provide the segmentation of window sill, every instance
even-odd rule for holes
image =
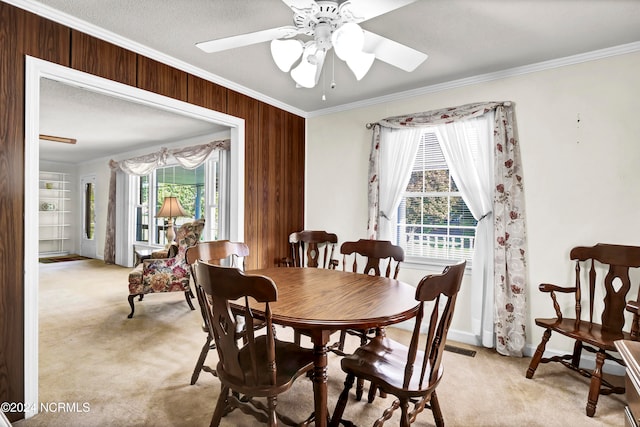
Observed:
[[[454,264],[458,262],[458,260],[439,259],[433,258],[407,258],[402,264],[404,267],[417,270],[434,271],[441,271],[447,266]],[[472,264],[470,260],[467,260],[467,262],[465,270],[465,274],[471,272]]]

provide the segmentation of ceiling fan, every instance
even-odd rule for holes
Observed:
[[[286,26],[197,43],[197,47],[208,53],[212,53],[259,43],[271,40],[271,52],[276,65],[284,72],[289,72],[298,87],[313,88],[318,82],[327,52],[333,48],[337,57],[346,62],[358,81],[366,75],[375,58],[408,72],[415,70],[428,56],[412,48],[363,29],[357,24],[384,14],[416,1],[417,0],[348,0],[344,1],[312,0],[282,0],[293,12],[293,26]],[[310,36],[310,40],[305,41],[295,38],[300,35]]]

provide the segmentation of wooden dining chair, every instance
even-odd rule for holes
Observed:
[[[399,246],[393,244],[389,241],[382,240],[361,239],[357,241],[347,241],[342,244],[340,250],[342,256],[343,270],[379,276],[383,275],[389,278],[397,279],[401,264],[404,260],[404,250]],[[366,330],[348,329],[341,331],[339,341],[330,346],[331,351],[344,356],[344,347],[347,335],[357,336],[360,340],[360,345],[364,345],[368,340],[383,332],[379,328]],[[356,399],[361,400],[363,392],[363,380],[359,377],[356,392]],[[367,398],[370,403],[375,399],[376,387],[371,385]],[[384,397],[384,391],[381,395]]]
[[[289,235],[289,241],[291,249],[291,257],[282,258],[280,265],[288,267],[317,268],[324,268],[335,269],[338,263],[334,258],[335,248],[338,242],[337,234],[329,233],[323,230],[302,230],[304,231],[294,232]],[[306,335],[308,331],[294,330],[294,343],[301,344],[301,335]]]
[[[313,364],[313,351],[299,346],[293,343],[283,342],[275,338],[273,328],[270,304],[277,301],[277,287],[269,277],[245,274],[237,268],[219,266],[200,261],[194,265],[198,283],[205,296],[205,313],[207,317],[207,323],[214,338],[219,357],[216,371],[222,387],[211,422],[211,426],[218,426],[222,417],[237,408],[269,426],[276,426],[278,418],[287,424],[296,425],[290,418],[276,411],[277,396],[289,390],[297,378],[311,371]],[[237,319],[232,313],[230,302],[243,305],[245,324],[249,325],[255,322],[254,312],[250,307],[250,298],[262,306],[260,317],[266,324],[265,334],[256,337],[252,328],[247,328],[245,342],[240,346],[236,335]],[[266,405],[261,401],[256,398],[266,398]]]
[[[333,259],[338,240],[337,235],[333,233],[329,233],[323,230],[302,230],[304,231],[294,232],[289,235],[289,241],[291,249],[291,257],[283,258],[282,262],[285,266],[294,267],[310,267],[333,268],[337,265],[337,260]]]
[[[390,241],[380,240],[361,239],[357,241],[349,241],[345,242],[341,245],[340,252],[342,255],[343,270],[379,276],[383,275],[389,278],[397,279],[401,264],[404,260],[404,250],[399,246],[392,244]],[[367,340],[371,338],[375,330],[370,330],[366,331],[349,329],[341,332],[340,340],[337,347],[338,351],[343,351],[346,337],[347,334],[354,335],[360,338],[362,346]]]
[[[383,335],[378,335],[359,348],[351,355],[345,356],[341,361],[341,368],[347,374],[343,391],[340,395],[330,425],[336,425],[341,421],[348,399],[348,395],[356,377],[368,380],[380,390],[397,398],[376,422],[374,426],[380,426],[389,419],[397,408],[401,408],[400,426],[406,427],[426,408],[431,409],[437,426],[445,426],[435,389],[443,377],[442,358],[448,331],[454,312],[457,296],[460,289],[465,267],[466,260],[445,268],[442,274],[425,276],[419,283],[416,290],[415,299],[420,302],[411,339],[408,347]],[[426,336],[420,334],[424,323]],[[410,402],[414,403],[413,411],[409,411]]]
[[[239,242],[232,242],[228,240],[199,242],[195,245],[188,248],[186,252],[186,261],[190,268],[194,282],[197,283],[197,279],[193,267],[197,260],[201,260],[213,264],[220,265],[224,263],[229,266],[245,269],[245,257],[249,256],[249,248],[245,243]],[[201,371],[209,372],[215,376],[216,373],[214,369],[204,364],[209,350],[215,348],[213,337],[207,324],[206,308],[203,302],[204,296],[200,287],[196,286],[197,299],[199,303],[203,320],[203,331],[208,335],[203,346],[192,375],[190,384],[192,385],[196,383]],[[238,338],[242,338],[245,329],[242,326],[238,332]],[[259,328],[264,326],[264,322],[257,322],[253,328]]]
[[[546,283],[539,285],[539,290],[550,295],[556,317],[552,318],[536,318],[534,323],[544,329],[543,337],[533,356],[526,374],[527,378],[532,379],[540,363],[558,362],[582,376],[590,379],[586,410],[587,417],[594,416],[598,400],[600,394],[625,394],[625,388],[615,386],[603,378],[602,371],[605,361],[612,361],[624,366],[624,361],[610,353],[617,352],[614,342],[618,340],[638,340],[638,319],[637,312],[632,323],[625,327],[625,306],[634,307],[633,298],[628,295],[631,288],[630,268],[640,268],[640,247],[608,244],[597,244],[590,247],[574,247],[570,252],[569,258],[575,262],[575,286],[565,287]],[[574,341],[573,353],[543,358],[546,345],[553,331]],[[564,317],[556,294],[572,294],[574,301],[573,317]],[[595,354],[595,368],[591,371],[581,367],[581,355],[583,349]],[[583,314],[583,291],[586,298],[588,314]],[[589,284],[582,289],[582,279],[586,279]],[[640,291],[635,297],[636,301],[640,296]]]

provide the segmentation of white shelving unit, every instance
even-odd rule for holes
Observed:
[[[40,171],[39,184],[39,256],[65,255],[69,253],[70,227],[70,199],[69,174],[65,173]]]

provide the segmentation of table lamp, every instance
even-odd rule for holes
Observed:
[[[165,197],[162,205],[156,216],[159,218],[168,218],[168,223],[166,232],[167,244],[167,248],[174,241],[175,237],[175,232],[173,226],[173,219],[180,216],[187,216],[187,214],[184,210],[176,196],[172,196],[170,197]]]

